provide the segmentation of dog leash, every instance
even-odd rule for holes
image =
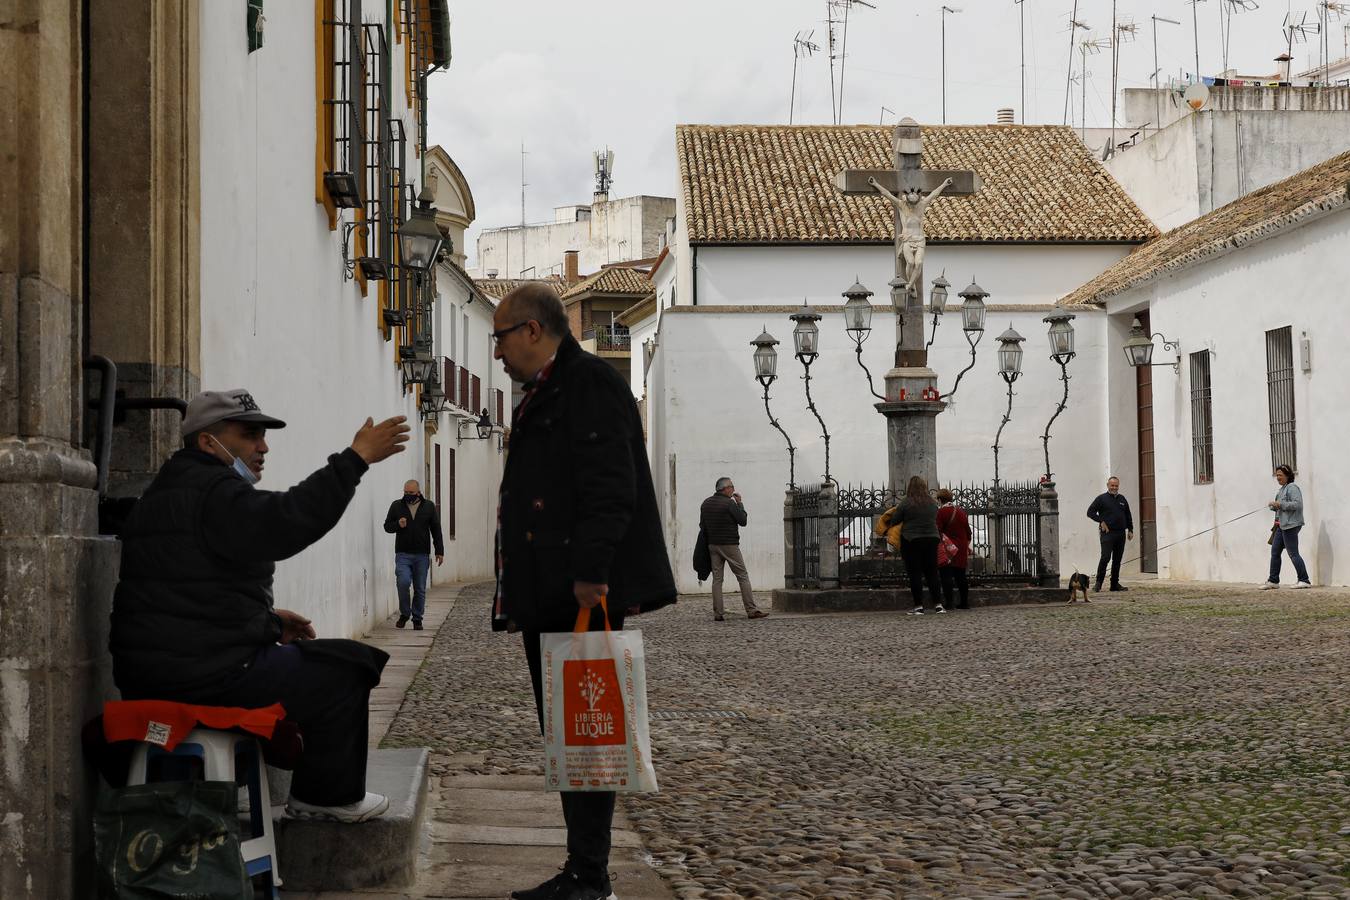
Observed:
[[[1253,510],[1181,539],[1155,549],[1155,553],[1173,547],[1197,537],[1202,536],[1224,526],[1261,512],[1273,512],[1267,507]],[[1143,557],[1141,555],[1122,561],[1121,565],[1137,561]]]

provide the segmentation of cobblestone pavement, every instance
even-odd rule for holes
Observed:
[[[1234,587],[1138,585],[1123,599],[1100,599],[1091,605],[1008,607],[916,617],[882,613],[713,621],[706,596],[634,621],[646,633],[654,751],[662,792],[622,800],[655,865],[680,897],[965,897],[1350,896],[1350,699],[1347,695],[1350,593],[1342,591],[1258,592]],[[489,634],[486,588],[471,588],[451,613],[389,734],[388,744],[423,744],[439,750],[441,774],[539,774],[541,750],[518,638]]]

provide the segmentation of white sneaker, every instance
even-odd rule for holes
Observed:
[[[346,823],[359,823],[378,817],[388,809],[390,804],[389,799],[383,795],[367,792],[363,799],[354,803],[340,806],[321,806],[309,804],[291,797],[286,806],[286,812],[291,818],[328,820]]]
[[[908,614],[913,615],[924,615],[924,608],[921,606],[917,606]]]
[[[1298,581],[1293,587],[1293,589],[1308,589],[1312,588],[1311,582],[1302,581]]]
[[[1259,590],[1269,590],[1278,589],[1279,584],[1275,582],[1266,581],[1260,585]]]
[[[938,604],[935,609],[935,613],[941,614],[947,612],[942,604]]]

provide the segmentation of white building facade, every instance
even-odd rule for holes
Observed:
[[[796,446],[796,484],[820,483],[825,474],[825,446],[819,423],[807,409],[800,364],[793,358],[790,314],[806,302],[821,313],[821,357],[811,366],[812,396],[830,434],[830,475],[842,484],[886,486],[886,428],[843,323],[841,293],[857,280],[874,291],[873,331],[861,350],[878,392],[894,361],[895,323],[887,292],[894,270],[890,206],[881,198],[839,198],[832,178],[842,168],[889,166],[889,130],[876,128],[720,128],[684,125],[678,132],[685,173],[674,245],[652,274],[656,296],[674,295],[676,302],[632,323],[635,348],[654,329],[655,352],[646,371],[648,433],[654,479],[681,591],[699,590],[689,562],[698,531],[698,509],[720,475],[734,478],[750,512],[741,545],[757,590],[783,586],[783,500],[789,477],[787,443],[768,421],[749,343],[765,328],[779,340],[778,381],[770,388],[770,408]],[[940,483],[985,483],[993,480],[993,443],[1008,397],[997,371],[997,336],[1010,326],[1026,337],[1023,374],[1014,387],[1013,417],[1000,439],[1000,473],[1005,482],[1034,482],[1046,471],[1041,436],[1063,390],[1042,323],[1057,298],[1108,267],[1154,233],[1154,228],[1066,128],[925,128],[925,168],[974,167],[985,182],[980,200],[937,200],[929,211],[928,280],[943,272],[953,284],[947,313],[935,333],[929,359],[945,395],[971,359],[960,321],[958,292],[973,280],[989,292],[986,331],[951,406],[937,418]],[[1111,458],[1102,361],[1114,339],[1102,314],[1086,311],[1075,320],[1079,358],[1070,363],[1070,401],[1051,434],[1051,467],[1061,495],[1061,569],[1095,565],[1098,549],[1093,524],[1081,514],[1121,461]],[[763,209],[735,207],[721,160],[764,159],[764,166],[743,172],[768,199]]]
[[[1344,510],[1350,499],[1350,479],[1338,454],[1350,439],[1350,421],[1342,397],[1350,376],[1350,358],[1338,347],[1345,326],[1344,286],[1350,278],[1350,195],[1350,153],[1345,153],[1163,236],[1065,298],[1064,305],[1074,311],[1101,309],[1116,337],[1107,365],[1112,453],[1128,457],[1138,421],[1150,417],[1156,457],[1158,570],[1161,577],[1256,583],[1266,580],[1270,553],[1265,542],[1274,516],[1265,506],[1274,496],[1273,466],[1294,467],[1305,503],[1300,549],[1314,585],[1350,583],[1350,560],[1343,551],[1350,522]],[[1150,409],[1143,413],[1132,400],[1137,378],[1117,348],[1137,315],[1155,336]],[[1285,558],[1281,581],[1293,584],[1293,569]],[[1176,352],[1162,346],[1163,339],[1179,343]]]

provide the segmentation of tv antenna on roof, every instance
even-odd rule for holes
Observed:
[[[1121,44],[1133,42],[1137,35],[1138,25],[1131,19],[1117,21],[1115,15],[1115,3],[1113,3],[1112,75],[1111,132],[1110,152],[1114,154],[1115,144],[1115,130],[1117,118],[1118,78]]]
[[[1292,57],[1292,49],[1295,43],[1304,44],[1309,36],[1321,34],[1321,23],[1316,21],[1308,22],[1308,12],[1302,11],[1295,13],[1291,11],[1285,17],[1283,29],[1286,38],[1287,54]]]
[[[809,57],[820,49],[819,45],[812,42],[813,30],[805,32],[798,31],[793,42],[794,60],[790,104],[789,125],[793,123],[795,108],[795,86],[797,71],[797,62],[804,57]]]
[[[1317,4],[1319,22],[1321,29],[1320,53],[1323,71],[1323,82],[1329,82],[1330,64],[1330,35],[1332,18],[1339,21],[1344,14],[1350,11],[1350,3],[1333,0],[1320,0]]]
[[[942,62],[941,69],[942,121],[946,125],[946,85],[945,74],[946,70],[945,63],[945,19],[947,15],[961,13],[961,9],[948,6],[944,4],[940,8],[941,28],[941,58]]]
[[[1155,118],[1154,122],[1155,128],[1160,128],[1161,112],[1160,108],[1161,100],[1161,95],[1159,79],[1160,71],[1158,63],[1157,40],[1157,23],[1162,22],[1170,24],[1180,25],[1180,21],[1158,16],[1156,14],[1151,16],[1152,25],[1154,70],[1150,78],[1153,83],[1155,92]]]
[[[1232,33],[1232,16],[1236,13],[1259,10],[1258,0],[1221,0],[1219,14],[1223,72],[1228,72],[1229,51]]]
[[[1192,5],[1193,23],[1193,35],[1195,59],[1195,71],[1192,78],[1198,83],[1202,82],[1202,77],[1200,73],[1200,68],[1198,42],[1198,4],[1206,0],[1187,0]]]
[[[1075,80],[1073,76],[1073,60],[1075,40],[1079,28],[1087,32],[1090,27],[1087,23],[1077,20],[1078,1],[1076,0],[1070,15],[1067,30],[1070,35],[1070,39],[1066,80],[1063,124],[1068,125],[1070,120],[1071,94],[1071,85]]]
[[[842,40],[841,49],[838,57],[840,61],[840,75],[838,89],[835,124],[840,124],[843,117],[844,78],[845,70],[849,16],[851,9],[854,5],[859,5],[869,8],[876,9],[875,5],[867,0],[828,0],[831,8],[843,9],[842,26]],[[831,48],[833,47],[833,26],[836,21],[831,15]],[[833,88],[833,62],[835,57],[832,49],[831,58],[832,90]]]

